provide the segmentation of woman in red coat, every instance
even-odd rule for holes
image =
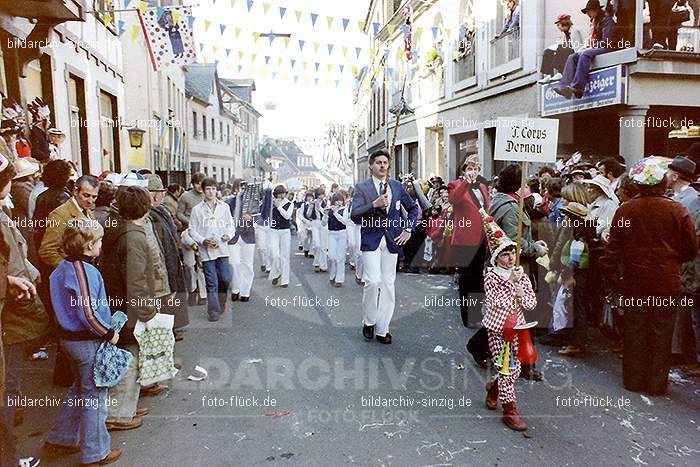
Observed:
[[[453,207],[453,228],[451,244],[451,255],[453,262],[458,267],[459,277],[460,308],[463,324],[468,327],[470,310],[475,309],[478,315],[484,293],[484,277],[483,273],[487,250],[481,219],[479,212],[482,208],[488,212],[490,205],[490,197],[486,185],[477,179],[481,170],[479,155],[475,154],[466,157],[461,167],[462,176],[448,184],[449,200]],[[479,321],[481,316],[472,316],[471,321]],[[478,303],[474,303],[469,300],[470,295],[473,300],[478,298]]]

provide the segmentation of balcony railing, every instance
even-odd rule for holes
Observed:
[[[521,38],[520,29],[517,28],[491,41],[491,68],[496,68],[506,64],[521,57]]]

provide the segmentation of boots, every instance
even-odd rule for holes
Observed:
[[[498,402],[498,388],[497,379],[488,382],[486,387],[487,391],[486,402],[485,402],[487,409],[492,410],[496,410]]]
[[[503,415],[502,420],[505,425],[509,428],[516,431],[524,431],[527,429],[527,425],[525,423],[521,418],[518,412],[516,407],[515,402],[509,402],[504,404],[503,405]]]

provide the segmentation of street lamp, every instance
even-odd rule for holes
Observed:
[[[133,127],[127,129],[129,137],[130,146],[135,149],[141,148],[143,144],[143,136],[146,130],[141,129],[137,126]]]

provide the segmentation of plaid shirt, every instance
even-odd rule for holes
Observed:
[[[523,324],[526,322],[523,315],[523,310],[530,311],[534,309],[537,303],[530,281],[526,274],[523,274],[520,281],[524,291],[524,296],[516,300],[515,291],[516,293],[515,285],[510,280],[504,279],[493,270],[489,270],[485,277],[484,283],[486,298],[486,312],[482,323],[487,329],[498,333],[502,332],[504,323],[509,314],[514,313],[518,314],[518,324]]]

